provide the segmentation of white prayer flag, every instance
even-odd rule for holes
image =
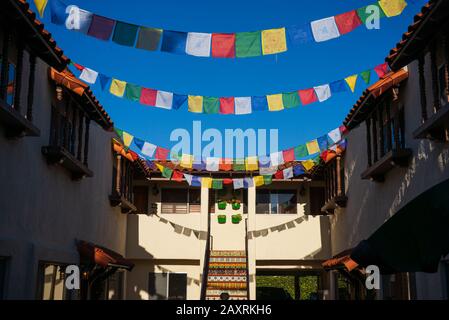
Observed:
[[[323,85],[314,87],[315,92],[319,101],[320,102],[321,102],[325,101],[331,97],[331,92],[329,84],[327,84]]]
[[[246,114],[250,114],[252,112],[251,105],[251,97],[235,97],[234,101],[235,105],[235,114],[240,115]]]
[[[233,181],[233,185],[234,189],[240,189],[244,187],[243,179],[239,178],[240,179],[232,179]]]
[[[294,174],[293,173],[293,167],[290,167],[285,169],[284,168],[283,173],[284,179],[289,179],[293,178]]]
[[[186,49],[186,53],[190,55],[202,57],[210,57],[211,39],[211,33],[203,33],[189,32],[187,36]]]
[[[334,16],[314,21],[311,22],[311,26],[313,35],[316,42],[320,42],[325,41],[339,37],[340,35],[338,28],[335,21],[335,20]]]
[[[270,157],[272,166],[278,166],[284,164],[283,153],[284,152],[280,151],[278,152],[277,152],[270,154]]]
[[[91,12],[81,9],[75,5],[71,5],[66,8],[66,14],[68,14],[65,23],[65,27],[70,30],[78,31],[83,33],[87,33],[91,24],[92,19],[93,15]]]
[[[157,146],[154,145],[154,144],[147,142],[145,142],[142,147],[142,151],[141,149],[142,154],[147,156],[148,157],[153,157],[153,156],[156,151]]]
[[[84,67],[79,78],[80,79],[90,84],[94,84],[96,81],[99,73],[91,69]]]
[[[192,183],[193,176],[189,174],[184,173],[184,177],[189,185],[193,184]]]
[[[173,98],[173,93],[159,90],[157,91],[156,102],[156,107],[167,109],[171,109],[172,108]]]
[[[207,157],[206,160],[206,170],[211,171],[219,171],[219,163],[220,159],[219,158],[211,157]]]
[[[341,133],[339,128],[336,128],[328,133],[328,136],[333,143],[336,143],[341,140]]]

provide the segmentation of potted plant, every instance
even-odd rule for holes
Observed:
[[[241,204],[240,200],[236,199],[233,199],[232,204],[232,209],[235,210],[239,210],[241,206]]]
[[[234,224],[238,224],[242,219],[242,215],[240,214],[234,214],[236,215],[232,215],[232,223]]]
[[[218,215],[217,218],[218,218],[218,222],[219,224],[223,224],[226,223],[226,215]]]
[[[221,210],[225,210],[227,205],[227,202],[224,200],[220,200],[222,199],[218,200],[218,209]]]

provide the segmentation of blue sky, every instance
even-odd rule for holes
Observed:
[[[286,53],[245,59],[221,59],[201,58],[140,50],[117,45],[111,41],[104,42],[50,23],[49,7],[43,20],[47,28],[67,55],[76,62],[108,75],[147,87],[175,92],[215,96],[236,96],[259,95],[297,90],[337,80],[384,62],[384,58],[397,42],[425,1],[416,0],[410,3],[401,16],[381,20],[381,30],[368,30],[363,26],[348,34],[334,40],[290,47]],[[231,0],[221,2],[206,0],[187,1],[99,0],[63,0],[67,4],[75,4],[82,8],[101,15],[141,25],[174,30],[208,32],[234,32],[259,30],[299,24],[345,12],[375,2],[371,0],[319,0],[311,1],[263,0],[253,1]],[[317,137],[340,125],[347,113],[366,87],[360,78],[355,93],[341,93],[324,102],[278,112],[260,112],[242,116],[205,115],[189,113],[185,108],[175,111],[147,107],[112,96],[107,92],[103,92],[97,83],[92,89],[114,121],[116,126],[163,147],[171,147],[170,134],[175,128],[184,128],[190,131],[194,120],[201,120],[203,128],[231,129],[240,128],[268,129],[276,127],[279,131],[279,149],[285,149],[300,144]],[[373,75],[372,80],[378,77]]]

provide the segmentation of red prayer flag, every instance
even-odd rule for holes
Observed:
[[[223,180],[223,184],[227,184],[226,185],[234,183],[232,182],[234,181],[230,178],[224,178]]]
[[[234,97],[227,97],[223,98],[220,98],[220,113],[223,114],[234,114]]]
[[[341,135],[343,135],[347,134],[348,130],[346,126],[342,125],[339,127],[339,128]]]
[[[215,57],[227,58],[231,58],[235,57],[235,34],[222,34],[218,33],[216,34],[212,34],[212,56]]]
[[[232,159],[224,158],[225,159],[220,159],[219,166],[219,170],[225,171],[229,171],[232,170],[232,166],[233,162]]]
[[[280,180],[284,179],[283,172],[284,171],[280,170],[276,172],[274,176],[275,178],[276,179],[282,179]]]
[[[157,90],[145,88],[141,88],[141,90],[140,103],[145,105],[154,106],[155,106],[156,102],[157,92]]]
[[[388,70],[388,65],[386,62],[375,67],[374,70],[375,71],[379,78],[381,78],[387,74]]]
[[[73,66],[80,71],[83,71],[85,67],[77,63],[73,62],[72,61]]]
[[[139,157],[137,153],[131,150],[129,150],[129,154],[130,153],[133,160],[136,161]]]
[[[171,179],[178,182],[182,182],[184,177],[183,173],[177,170],[175,170],[172,175],[172,178]]]
[[[290,162],[295,160],[294,148],[292,148],[283,151],[283,156],[284,162]]]
[[[169,150],[158,146],[156,149],[155,159],[160,160],[167,160],[169,154]]]
[[[305,105],[315,102],[318,100],[314,89],[312,88],[308,89],[302,90],[298,90],[298,93],[300,97],[301,101],[302,104]]]
[[[339,30],[340,35],[341,34],[345,34],[350,32],[362,24],[362,22],[358,15],[356,10],[354,10],[338,15],[335,16],[335,20]]]

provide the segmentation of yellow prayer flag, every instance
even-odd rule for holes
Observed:
[[[352,92],[356,91],[355,90],[355,88],[358,76],[359,75],[355,74],[346,78],[345,79],[345,80],[349,86]]]
[[[387,17],[391,17],[395,16],[400,15],[407,5],[406,1],[404,0],[379,0],[379,4]]]
[[[259,176],[261,175],[253,177],[253,181],[255,186],[258,187],[264,185],[264,180],[263,176]]]
[[[314,161],[312,160],[307,160],[302,162],[303,167],[308,171],[310,171],[315,165]]]
[[[122,137],[125,147],[129,147],[131,144],[134,138],[134,136],[124,131],[123,132]]]
[[[126,82],[124,81],[119,80],[115,79],[112,79],[110,87],[110,93],[114,95],[119,97],[123,97],[125,90],[126,86]]]
[[[188,98],[188,108],[189,112],[200,113],[202,113],[203,107],[203,96],[193,96],[189,95]]]
[[[211,188],[212,184],[212,178],[206,177],[202,177],[201,180],[201,186],[205,188]]]
[[[311,141],[310,141],[306,143],[307,150],[309,154],[310,155],[315,154],[320,152],[319,145],[316,139]]]
[[[286,37],[285,28],[280,28],[276,29],[262,30],[262,47],[263,55],[279,53],[282,52],[287,51]]]
[[[274,94],[272,95],[267,95],[268,107],[270,111],[279,111],[284,109],[282,94]]]
[[[245,167],[247,171],[254,171],[258,170],[258,158],[257,156],[253,156],[251,157],[247,157],[245,160]]]
[[[46,6],[47,6],[48,0],[34,0],[35,5],[38,11],[41,18],[43,17]]]
[[[182,154],[181,161],[181,166],[185,168],[192,168],[193,164],[193,155],[186,154]]]
[[[164,168],[163,166],[157,163],[156,162],[156,166],[160,172],[163,172]]]

